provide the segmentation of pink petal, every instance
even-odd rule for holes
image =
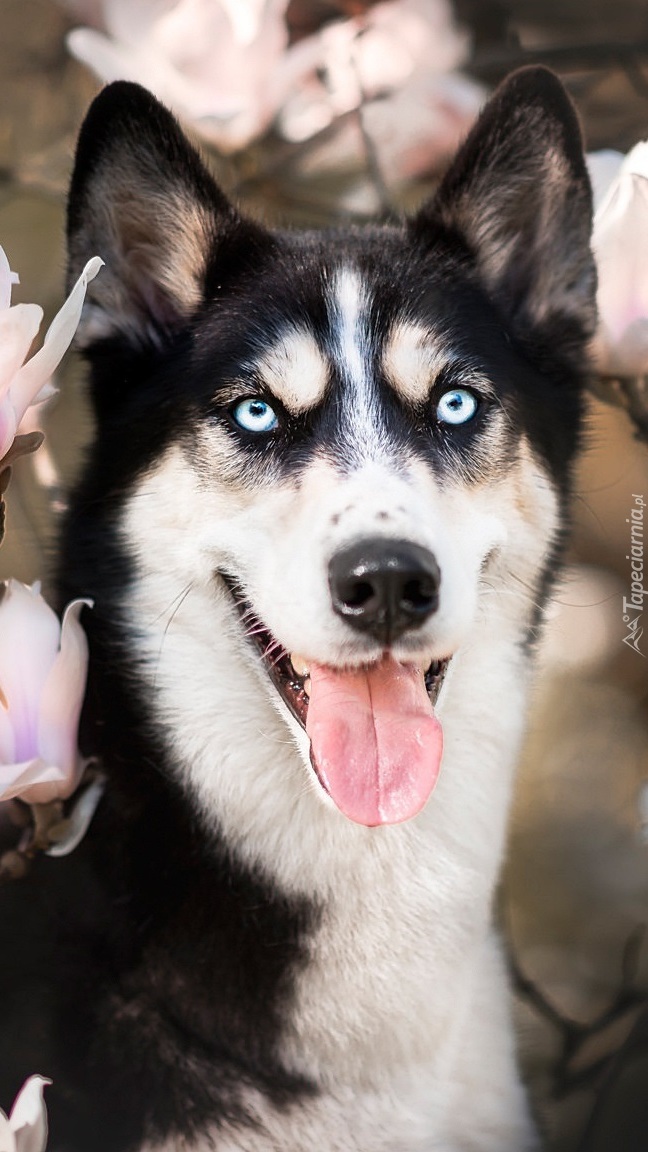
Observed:
[[[64,304],[55,317],[46,334],[43,346],[18,372],[11,388],[11,396],[16,409],[19,423],[28,406],[35,401],[57,367],[72,341],[80,319],[88,283],[96,276],[104,262],[98,257],[93,257],[86,265]]]
[[[0,397],[9,394],[14,402],[13,387],[17,375],[28,353],[42,321],[43,311],[37,304],[19,304],[0,312]]]
[[[68,781],[64,774],[58,766],[48,764],[38,756],[30,761],[0,765],[0,801],[19,798],[27,803],[47,803],[68,795],[67,787]]]
[[[43,1088],[52,1081],[36,1075],[30,1077],[23,1086],[13,1106],[10,1117],[10,1123],[15,1134],[16,1152],[45,1152],[48,1131],[46,1111],[43,1096]]]
[[[648,375],[648,317],[634,321],[618,339],[605,327],[604,323],[600,323],[590,350],[594,358],[597,370],[602,374],[612,376],[637,376]]]
[[[78,783],[82,770],[78,749],[78,723],[85,690],[88,658],[87,639],[78,617],[84,605],[93,606],[89,600],[76,600],[68,606],[64,615],[61,634],[61,647],[45,684],[41,700],[38,730],[38,745],[41,756],[46,763],[57,766],[62,773],[63,781],[58,793],[63,799],[70,795]]]
[[[0,782],[2,778],[3,765],[13,765],[16,759],[15,752],[15,739],[13,726],[8,708],[5,708],[4,703],[0,698]]]
[[[14,738],[13,758],[20,763],[40,755],[37,743],[39,707],[45,683],[56,659],[59,646],[60,626],[56,615],[40,595],[38,585],[29,587],[12,578],[4,586],[4,595],[0,603],[0,686],[9,706],[8,715]]]

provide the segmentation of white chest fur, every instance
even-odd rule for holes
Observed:
[[[525,678],[507,640],[490,636],[487,645],[461,653],[449,674],[438,709],[445,729],[444,765],[437,788],[423,813],[406,825],[374,829],[360,828],[323,802],[282,719],[261,695],[251,708],[250,669],[231,661],[223,677],[224,656],[214,646],[215,628],[205,629],[205,608],[198,596],[182,605],[182,627],[171,630],[155,654],[155,706],[173,744],[179,774],[195,797],[206,821],[217,823],[234,850],[287,895],[304,896],[322,907],[321,923],[309,941],[309,960],[297,978],[293,1003],[286,1017],[282,1054],[287,1066],[326,1085],[344,1083],[369,1088],[405,1065],[428,1064],[451,1039],[475,954],[487,932],[492,892],[501,860],[512,771],[523,723]],[[497,683],[497,698],[487,687]]]
[[[528,606],[515,588],[487,596],[467,642],[452,661],[437,709],[445,734],[441,778],[424,812],[405,825],[372,829],[352,824],[323,799],[298,739],[273,701],[273,694],[228,605],[203,578],[182,597],[167,565],[159,564],[129,591],[129,628],[139,632],[138,645],[149,671],[152,707],[167,736],[178,775],[207,824],[217,826],[240,858],[258,871],[280,892],[309,899],[321,908],[321,921],[308,940],[308,954],[285,1012],[279,1054],[286,1067],[313,1079],[322,1093],[316,1100],[279,1112],[251,1092],[250,1108],[259,1114],[262,1129],[218,1135],[218,1152],[312,1152],[473,1152],[520,1152],[533,1144],[515,1069],[505,981],[488,928],[492,895],[502,856],[512,774],[524,722],[527,675],[519,637]]]

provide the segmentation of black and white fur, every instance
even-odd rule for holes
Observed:
[[[95,253],[106,265],[91,287],[83,332],[96,414],[96,435],[64,528],[58,579],[60,601],[87,595],[91,667],[83,730],[84,752],[100,756],[109,786],[85,839],[69,858],[39,858],[27,878],[0,891],[0,1104],[6,1108],[27,1074],[47,1074],[52,1152],[520,1152],[537,1146],[515,1060],[505,968],[491,918],[536,634],[560,551],[573,462],[581,427],[584,352],[593,327],[595,279],[589,247],[590,195],[575,114],[557,79],[542,68],[519,71],[495,93],[433,200],[403,223],[319,233],[271,232],[239,215],[218,190],[167,111],[135,84],[112,84],[97,98],[81,132],[69,209],[70,277]],[[365,537],[412,542],[435,555],[441,575],[438,610],[393,642],[395,658],[422,666],[451,657],[437,706],[446,739],[441,777],[423,812],[405,824],[367,829],[334,808],[311,770],[306,736],[278,693],[236,607],[227,576],[281,648],[333,667],[371,664],[383,649],[333,612],[326,568],[339,549]],[[246,434],[232,422],[232,404],[251,393],[271,397],[281,425],[269,438]],[[448,429],[435,416],[440,393],[459,386],[473,389],[481,405],[475,421]]]

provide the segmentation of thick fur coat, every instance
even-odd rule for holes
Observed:
[[[87,595],[91,664],[82,735],[84,753],[99,756],[108,786],[84,840],[68,858],[38,858],[27,878],[0,891],[0,1103],[6,1108],[23,1079],[34,1071],[50,1077],[51,1152],[527,1152],[538,1144],[516,1068],[505,967],[491,919],[515,764],[522,735],[535,640],[563,541],[572,467],[580,436],[585,352],[594,324],[595,276],[589,247],[590,195],[576,116],[558,80],[542,68],[516,73],[492,98],[432,201],[403,222],[318,233],[272,232],[240,215],[219,190],[168,112],[136,84],[112,84],[95,100],[81,133],[69,207],[70,277],[95,253],[106,265],[91,287],[82,333],[96,418],[96,433],[64,524],[57,577],[60,602]]]

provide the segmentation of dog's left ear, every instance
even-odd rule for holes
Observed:
[[[517,336],[561,343],[567,356],[582,357],[584,346],[595,327],[596,274],[590,247],[592,213],[591,192],[576,112],[559,79],[545,67],[527,67],[516,72],[501,85],[481,115],[445,177],[435,197],[416,216],[412,224],[420,239],[439,226],[460,237],[475,263],[481,281]]]

